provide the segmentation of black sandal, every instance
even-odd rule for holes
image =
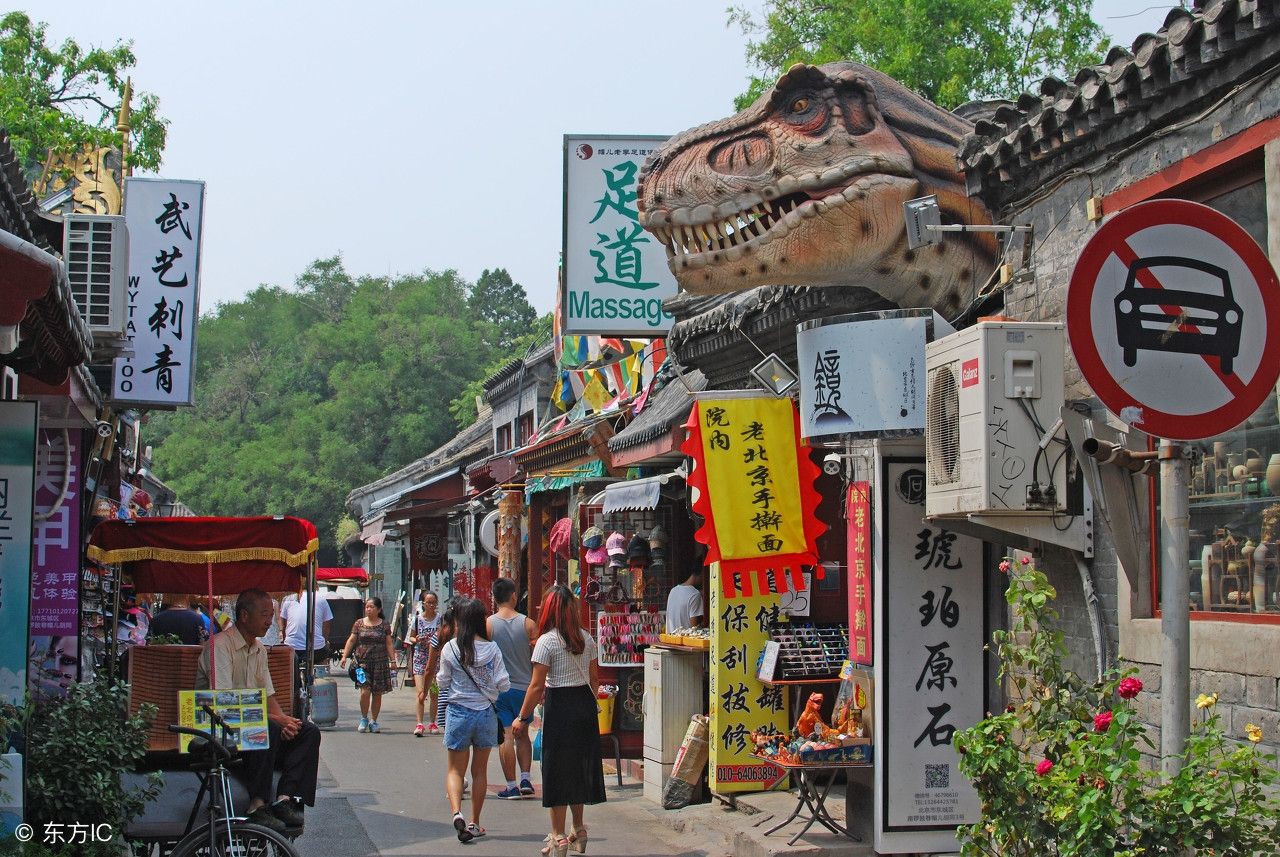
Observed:
[[[468,829],[468,825],[463,816],[459,814],[454,816],[453,825],[456,829],[458,838],[461,843],[468,843],[474,838],[474,834]]]

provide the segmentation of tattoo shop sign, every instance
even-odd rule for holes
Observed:
[[[706,563],[720,563],[720,591],[725,600],[769,591],[770,573],[776,593],[806,590],[800,566],[814,566],[819,580],[823,577],[822,567],[817,565],[816,539],[826,528],[815,515],[820,499],[813,486],[819,472],[807,449],[800,446],[798,417],[790,399],[712,396],[699,397],[691,412],[682,451],[695,462],[687,481],[693,490],[693,510],[705,519],[694,537],[708,547]]]
[[[134,355],[115,359],[113,398],[116,403],[155,406],[193,405],[195,323],[198,316],[200,257],[204,182],[129,177],[125,183],[125,217],[129,232],[128,314],[127,333]]]
[[[797,327],[798,364],[801,378],[800,411],[804,438],[837,435],[848,437],[901,436],[923,433],[925,420],[925,343],[953,331],[950,325],[930,309],[903,310],[859,313],[806,322]]]
[[[730,599],[724,598],[719,579],[724,572],[720,562],[711,565],[711,604],[712,634],[710,684],[709,787],[718,793],[768,790],[786,778],[786,773],[773,764],[752,756],[751,732],[769,725],[783,732],[789,728],[787,696],[784,686],[763,683],[757,678],[756,665],[769,638],[769,625],[782,617],[779,594],[763,591],[751,596]]]
[[[983,717],[984,681],[983,642],[984,638],[982,542],[925,523],[923,460],[889,460],[885,461],[881,498],[884,510],[883,566],[878,587],[884,598],[884,680],[879,684],[883,698],[882,735],[885,763],[881,768],[884,829],[888,831],[943,831],[980,820],[978,796],[958,767],[959,758],[952,744],[954,732],[977,723]]]
[[[636,205],[640,169],[649,155],[667,139],[660,136],[625,137],[568,135],[564,136],[563,333],[570,334],[661,336],[672,326],[673,317],[662,309],[662,300],[677,294],[677,283],[668,266],[665,248],[640,226]]]

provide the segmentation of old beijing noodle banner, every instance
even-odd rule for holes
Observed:
[[[813,486],[820,472],[800,443],[799,416],[790,399],[760,398],[705,398],[696,402],[686,426],[688,433],[681,450],[695,461],[688,482],[694,490],[693,511],[705,518],[695,537],[709,548],[706,563],[720,562],[722,597],[728,599],[768,592],[770,572],[777,593],[804,590],[801,566],[817,566],[815,573],[820,580],[824,574],[817,564],[816,539],[827,529],[815,516],[820,499]]]

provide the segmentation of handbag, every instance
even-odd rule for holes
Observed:
[[[496,701],[490,701],[490,706],[494,716],[494,721],[496,729],[496,737],[497,745],[501,745],[504,739],[505,729],[496,708]],[[468,676],[476,688],[488,699],[487,694],[480,684],[474,678],[458,654],[456,658],[458,664]]]

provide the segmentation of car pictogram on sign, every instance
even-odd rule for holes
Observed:
[[[1243,312],[1233,296],[1229,273],[1221,267],[1197,259],[1175,256],[1153,256],[1135,259],[1130,263],[1125,284],[1114,300],[1117,336],[1125,366],[1136,366],[1138,349],[1218,357],[1222,375],[1231,375],[1240,346]],[[1162,287],[1161,281],[1185,281],[1192,270],[1207,276],[1194,278],[1206,290],[1170,289]]]

